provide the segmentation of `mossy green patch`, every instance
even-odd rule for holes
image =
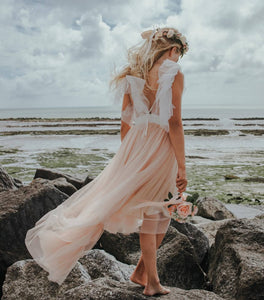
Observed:
[[[20,152],[21,152],[21,150],[17,148],[7,148],[3,146],[0,146],[0,155],[10,154],[14,154]]]
[[[263,166],[255,164],[250,166],[246,165],[236,165],[232,164],[218,165],[197,165],[194,164],[186,166],[186,170],[188,183],[186,190],[187,194],[189,191],[197,191],[202,197],[207,196],[211,196],[226,203],[239,203],[256,205],[264,203],[264,190],[260,182],[245,182],[244,178],[260,176],[263,171]],[[228,173],[238,177],[231,180],[226,180],[225,177]]]
[[[4,166],[4,168],[9,175],[13,177],[18,179],[24,183],[22,184],[29,183],[33,180],[36,170],[36,168],[29,168],[14,166],[10,166],[6,165],[8,166]]]
[[[2,158],[4,159],[0,159],[0,164],[3,165],[11,164],[16,163],[17,160],[14,158]]]
[[[91,153],[85,154],[75,149],[65,148],[61,148],[61,149],[54,151],[47,151],[38,155],[37,160],[41,166],[49,168],[63,168],[68,167],[75,168],[79,166],[88,166],[95,163],[99,162],[103,162],[106,160],[105,156],[99,153],[100,154]]]

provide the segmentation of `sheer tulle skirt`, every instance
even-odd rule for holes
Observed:
[[[177,192],[176,183],[177,163],[168,133],[155,123],[149,123],[147,135],[143,134],[144,128],[138,124],[131,127],[122,142],[118,151],[105,168],[95,179],[77,191],[54,209],[50,211],[35,223],[34,227],[28,230],[25,241],[28,250],[37,263],[49,273],[48,279],[61,284],[67,276],[78,260],[82,256],[95,245],[104,230],[114,233],[120,232],[126,234],[134,232],[150,233],[151,234],[166,233],[170,222],[170,216],[165,205],[164,199],[168,196],[169,191],[173,194]]]

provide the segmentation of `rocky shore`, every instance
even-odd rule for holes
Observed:
[[[26,249],[24,242],[26,232],[46,213],[60,204],[76,191],[94,179],[89,176],[82,180],[73,176],[51,169],[37,169],[33,180],[27,185],[9,175],[4,168],[0,168],[0,227],[1,231],[0,242],[1,255],[0,266],[0,280],[2,288],[2,299],[101,299],[187,299],[241,299],[246,300],[255,299],[259,300],[264,298],[264,212],[252,218],[238,218],[218,199],[211,197],[198,197],[198,214],[189,223],[179,223],[172,220],[167,233],[158,251],[158,267],[161,283],[171,288],[171,293],[163,296],[147,297],[142,294],[143,288],[131,282],[129,278],[134,269],[140,254],[139,235],[135,233],[129,235],[113,234],[105,231],[93,249],[79,260],[61,286],[47,279],[47,272],[36,264]]]

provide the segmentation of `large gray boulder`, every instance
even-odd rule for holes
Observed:
[[[76,189],[80,189],[83,185],[83,180],[73,176],[66,174],[63,173],[59,171],[53,170],[55,169],[39,168],[38,170],[37,168],[34,177],[34,179],[39,178],[47,179],[49,180],[53,180],[62,177],[64,178],[70,183],[76,187]]]
[[[34,179],[35,182],[38,182],[44,184],[52,184],[58,189],[62,192],[70,196],[76,192],[77,190],[77,189],[74,185],[69,182],[63,177],[61,177],[51,180],[47,179],[39,178]]]
[[[79,259],[79,261],[87,270],[92,279],[96,279],[100,277],[105,277],[107,276],[115,280],[122,282],[128,281],[132,273],[136,266],[132,265],[125,264],[119,261],[112,255],[108,253],[103,250],[97,249],[91,249],[86,255]]]
[[[201,231],[202,231],[207,238],[209,242],[209,246],[210,248],[215,241],[215,236],[217,232],[218,229],[224,224],[233,219],[222,219],[224,220],[220,220],[214,221],[210,220],[209,222],[204,223],[196,224],[196,227]]]
[[[140,252],[139,233],[132,233],[127,235],[120,233],[113,234],[105,230],[93,248],[98,249],[102,249],[111,254],[118,260],[124,263],[128,264],[132,264],[136,265],[138,260],[140,257]]]
[[[31,257],[25,245],[25,239],[26,233],[44,214],[53,209],[66,200],[69,196],[56,189],[54,185],[49,183],[43,184],[33,180],[31,184],[20,188],[16,190],[4,191],[0,192],[0,233],[1,231],[0,239],[0,285],[3,281],[7,267],[19,260]]]
[[[209,250],[209,241],[207,237],[204,233],[203,231],[199,230],[199,227],[188,222],[182,223],[176,221],[172,219],[170,225],[186,236],[192,245],[194,249],[195,255],[196,253],[198,263],[201,264],[203,261]]]
[[[185,289],[199,288],[206,289],[208,286],[207,277],[205,273],[199,264],[197,256],[193,247],[189,240],[185,235],[175,229],[175,234],[174,238],[170,241],[166,243],[158,249],[157,254],[157,260],[158,272],[161,282],[166,285],[179,287]]]
[[[218,230],[215,237],[215,242],[212,246],[209,253],[209,267],[208,276],[212,284],[213,291],[224,298],[229,299],[257,300],[264,299],[264,224],[263,219],[257,218],[252,219],[245,219],[231,220],[221,226]]]
[[[60,286],[55,282],[49,281],[47,277],[48,273],[44,270],[32,259],[27,259],[18,261],[8,267],[4,283],[2,288],[3,292],[2,300],[29,299],[50,299],[62,299],[67,291],[73,289],[86,283],[91,282],[91,278],[86,269],[78,261],[64,282]],[[74,297],[71,299],[79,299]]]
[[[197,215],[206,218],[214,220],[219,220],[232,218],[236,218],[232,212],[228,210],[224,204],[220,201],[212,197],[205,197],[203,198],[198,198],[197,203],[198,211]]]

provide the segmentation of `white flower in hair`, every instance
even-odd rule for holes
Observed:
[[[159,29],[158,30],[155,34],[154,39],[155,40],[157,40],[163,36],[163,31]]]
[[[170,29],[167,34],[168,39],[169,38],[173,37],[174,33],[174,30],[172,29]]]
[[[186,37],[185,36],[181,36],[180,39],[184,45],[185,43],[186,45]]]

